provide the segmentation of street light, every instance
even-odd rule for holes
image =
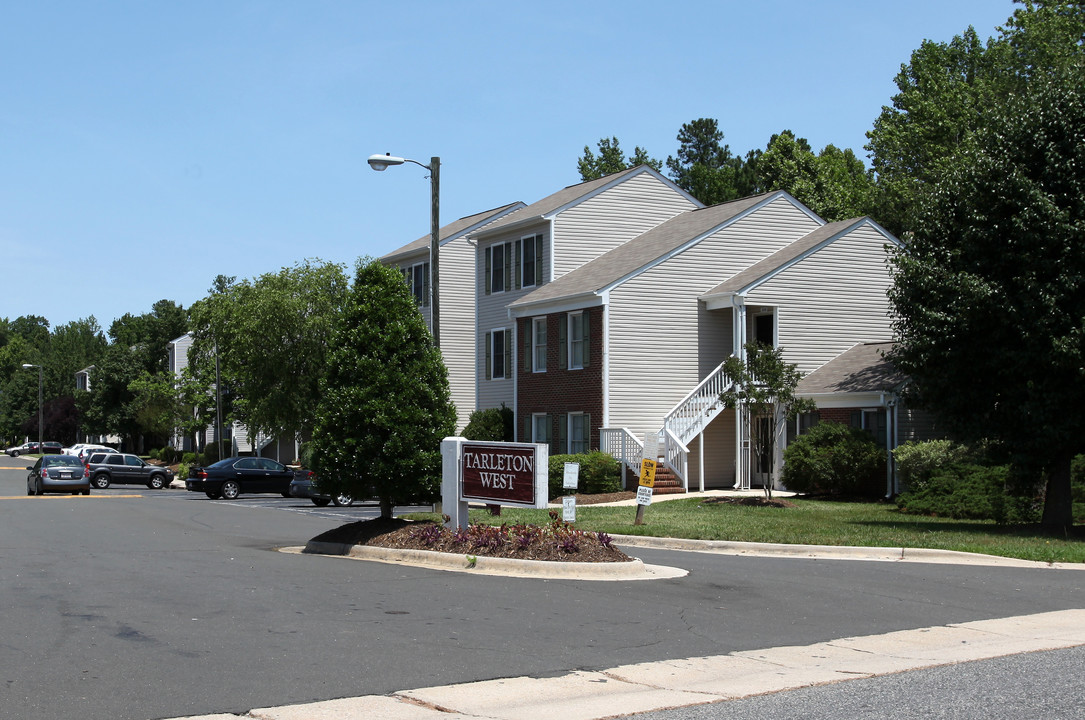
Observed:
[[[38,418],[38,452],[44,455],[43,442],[43,371],[41,365],[29,364],[22,364],[23,369],[27,369],[36,367],[39,371],[38,403],[39,407]]]
[[[413,163],[429,171],[431,183],[431,245],[430,252],[431,298],[431,329],[435,345],[440,348],[439,321],[439,247],[440,243],[439,230],[439,192],[440,158],[436,156],[431,157],[430,164],[426,165],[414,160],[395,156],[375,154],[369,157],[367,162],[376,171],[383,171],[391,166]]]

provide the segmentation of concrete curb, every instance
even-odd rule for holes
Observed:
[[[1007,567],[1085,570],[1085,564],[1032,561],[973,553],[936,549],[836,546],[761,543],[730,541],[713,541],[642,536],[611,535],[614,543],[621,546],[747,556],[859,560],[893,562],[912,562]]]
[[[279,548],[281,552],[301,554],[317,554],[452,571],[510,577],[610,581],[647,580],[683,577],[688,574],[687,570],[646,564],[635,558],[630,562],[557,562],[486,557],[421,550],[396,549],[335,543],[310,542],[304,547]]]

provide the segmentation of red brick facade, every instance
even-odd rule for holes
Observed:
[[[517,367],[517,436],[520,441],[531,441],[531,418],[534,413],[545,413],[551,415],[551,452],[555,454],[564,453],[567,449],[556,447],[557,440],[563,435],[557,427],[559,417],[571,413],[583,413],[590,416],[589,449],[599,449],[599,431],[603,418],[602,372],[603,364],[602,309],[594,308],[582,311],[588,319],[588,361],[583,369],[560,369],[559,346],[559,325],[568,322],[568,313],[547,314],[546,372],[533,372],[530,365],[531,357],[532,318],[520,319],[517,334],[520,339]]]

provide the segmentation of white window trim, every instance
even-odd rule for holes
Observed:
[[[584,428],[585,432],[585,436],[583,442],[584,446],[582,450],[575,449],[574,442],[574,419],[578,417],[582,419],[586,417],[586,413],[582,412],[568,412],[566,421],[567,425],[566,440],[568,448],[566,449],[569,454],[576,454],[582,452],[588,452],[590,448],[591,429],[587,427]]]
[[[520,264],[516,271],[520,277],[520,287],[523,289],[536,287],[536,279],[535,260],[536,250],[535,245],[541,241],[541,236],[537,233],[532,233],[521,237],[518,241],[519,247]],[[533,239],[533,244],[531,257],[532,271],[529,279],[526,274],[527,260],[527,254],[524,248],[524,241],[528,239]]]
[[[505,368],[508,362],[506,355],[509,353],[509,339],[511,335],[511,331],[507,328],[495,328],[490,330],[490,366],[489,371],[491,380],[503,380],[508,379],[505,373]],[[495,347],[497,333],[501,333],[503,338],[503,348],[502,361],[500,367],[497,362],[497,355]],[[499,377],[496,372],[499,367],[501,374]]]
[[[567,318],[567,329],[566,333],[567,343],[567,361],[566,366],[568,370],[580,370],[584,369],[583,358],[583,349],[581,353],[581,360],[579,364],[574,363],[575,354],[574,349],[577,345],[583,343],[579,333],[574,333],[574,318],[579,318],[581,323],[583,322],[583,311],[569,312]]]
[[[531,323],[531,365],[533,373],[545,373],[547,369],[545,351],[548,346],[547,327],[547,316],[532,318]],[[541,370],[537,361],[538,357],[538,352],[541,348],[544,352]],[[543,344],[537,342],[539,336],[538,327],[541,323],[543,334]]]

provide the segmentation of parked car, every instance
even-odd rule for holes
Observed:
[[[317,507],[324,507],[333,502],[337,507],[351,506],[355,499],[349,494],[343,492],[333,496],[321,493],[316,487],[315,481],[315,474],[311,471],[301,471],[296,474],[289,487],[289,492],[292,497],[301,498],[309,498]]]
[[[308,473],[303,470],[295,471],[274,460],[260,457],[229,457],[205,467],[196,466],[191,468],[185,482],[187,491],[203,492],[211,499],[223,498],[230,500],[237,498],[242,493],[277,493],[290,498],[289,486],[297,473]]]
[[[45,493],[66,493],[90,495],[90,488],[88,470],[75,457],[61,454],[52,456],[46,455],[38,459],[35,465],[27,467],[29,473],[27,477],[27,495],[41,495]]]
[[[17,457],[23,454],[32,454],[38,452],[38,442],[28,442],[18,446],[5,449],[5,453],[12,457]]]
[[[52,441],[46,441],[42,443],[43,454],[63,454],[63,447],[61,443]]]
[[[174,476],[171,468],[149,464],[132,454],[94,452],[90,454],[85,466],[91,483],[95,488],[104,489],[115,483],[120,484],[128,483],[137,484],[144,484],[153,489],[160,489],[171,484]]]
[[[89,461],[90,456],[96,453],[117,453],[116,449],[107,446],[95,445],[86,445],[78,450],[76,455],[84,464]]]

